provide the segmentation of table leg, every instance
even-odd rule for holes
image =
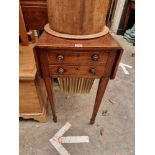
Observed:
[[[53,101],[53,96],[52,83],[51,78],[47,77],[44,78],[44,79],[47,92],[51,107],[53,116],[53,121],[56,122],[57,122],[57,118],[55,108],[54,99]]]
[[[95,102],[92,115],[90,122],[90,124],[94,124],[96,116],[100,106],[104,93],[106,89],[106,87],[108,83],[109,79],[107,79],[101,78],[99,82],[97,93]]]

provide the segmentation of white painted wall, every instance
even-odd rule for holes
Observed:
[[[111,29],[112,32],[117,33],[117,32],[121,18],[124,6],[125,2],[125,0],[118,0],[115,12],[113,22],[112,20],[112,25],[110,29]]]

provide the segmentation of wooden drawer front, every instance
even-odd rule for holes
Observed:
[[[78,65],[87,64],[96,64],[94,65],[102,64],[106,64],[109,54],[108,52],[74,52],[68,51],[64,52],[66,51],[57,52],[53,51],[55,52],[48,52],[48,63],[51,64],[74,64]]]
[[[65,76],[75,76],[90,77],[99,77],[104,75],[105,67],[103,65],[99,66],[92,66],[94,65],[88,66],[66,66],[56,65],[53,65],[49,66],[49,68],[50,76],[54,77]]]

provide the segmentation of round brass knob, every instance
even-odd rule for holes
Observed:
[[[64,69],[62,68],[58,68],[57,70],[58,74],[63,74],[64,73]]]
[[[94,75],[96,74],[96,69],[92,68],[91,70],[90,68],[90,73]]]
[[[64,56],[62,55],[58,55],[57,57],[57,61],[59,61],[59,62],[64,60]]]
[[[91,56],[93,57],[91,57],[93,61],[98,61],[99,57],[99,55],[95,54],[93,55]]]

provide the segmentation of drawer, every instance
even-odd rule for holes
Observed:
[[[54,77],[65,76],[77,76],[81,77],[79,76],[86,77],[100,77],[104,75],[105,68],[106,67],[102,65],[98,66],[92,66],[94,65],[88,66],[71,66],[65,65],[67,66],[55,65],[50,65],[49,68],[50,76]]]
[[[48,64],[73,64],[78,65],[89,64],[93,64],[97,65],[102,64],[106,64],[107,60],[108,60],[109,52],[80,52],[64,51],[51,51],[53,52],[48,52]]]

